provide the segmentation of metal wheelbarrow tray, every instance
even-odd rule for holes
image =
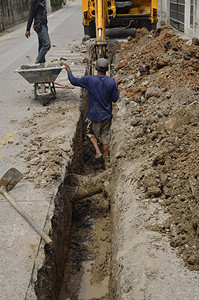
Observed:
[[[15,71],[16,72],[18,73],[25,79],[30,83],[34,84],[34,99],[37,99],[38,94],[39,95],[46,95],[51,94],[55,99],[56,95],[56,92],[54,82],[60,73],[63,68],[64,70],[65,66],[64,65],[48,67],[34,67],[26,65],[28,66],[23,66]]]

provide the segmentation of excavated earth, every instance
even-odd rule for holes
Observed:
[[[178,254],[183,260],[185,265],[192,270],[199,271],[199,246],[198,241],[199,209],[198,204],[199,198],[199,170],[198,166],[199,152],[199,129],[198,125],[199,117],[199,71],[199,48],[197,44],[189,46],[175,35],[172,28],[159,28],[152,36],[144,30],[139,30],[135,41],[130,39],[120,47],[124,54],[115,68],[124,77],[121,90],[125,89],[125,98],[120,100],[127,108],[124,122],[129,135],[123,146],[123,155],[130,160],[142,160],[142,167],[137,182],[137,186],[152,203],[159,202],[164,209],[164,213],[170,216],[162,223],[154,225],[152,229],[168,235],[172,247],[176,248]]]
[[[102,181],[103,189],[87,197],[76,198],[66,177],[59,195],[55,200],[55,211],[60,204],[59,215],[53,214],[51,235],[58,246],[46,247],[45,251],[46,257],[44,266],[39,268],[38,274],[32,280],[38,299],[78,299],[159,300],[176,299],[197,300],[199,293],[199,204],[199,150],[198,146],[199,134],[199,74],[199,48],[197,40],[189,41],[183,40],[174,33],[172,27],[167,26],[151,32],[144,29],[137,30],[136,38],[128,37],[126,41],[118,44],[116,53],[111,64],[111,75],[117,79],[121,79],[119,101],[113,106],[113,113],[110,172]],[[68,147],[64,138],[60,137],[66,123],[64,117],[66,108],[76,111],[78,99],[72,89],[67,102],[59,102],[47,108],[46,112],[34,115],[33,119],[25,121],[24,127],[30,127],[33,138],[29,140],[26,151],[20,154],[27,160],[26,179],[35,182],[36,188],[51,186],[60,180],[63,167],[69,159],[71,161],[67,173],[77,173],[94,178],[99,173],[103,178],[103,171],[92,169],[92,151],[83,161],[84,143],[84,123],[85,109],[82,109],[82,120],[77,131],[81,131],[78,141],[68,141]],[[88,270],[90,286],[100,284],[105,289],[103,294],[83,294],[81,281]],[[51,136],[51,128],[57,127],[58,136]],[[71,153],[71,143],[78,144]],[[65,233],[62,232],[64,225],[68,226]],[[84,103],[87,96],[83,92]],[[72,87],[67,82],[68,90]],[[71,94],[75,100],[70,101]],[[35,299],[28,296],[27,299]]]
[[[177,37],[171,27],[160,27],[157,31],[149,33],[146,29],[138,30],[135,40],[130,37],[122,44],[117,56],[115,68],[115,76],[122,79],[120,100],[115,109],[115,115],[113,124],[112,155],[112,166],[117,188],[112,193],[113,233],[113,249],[118,249],[113,252],[112,270],[113,274],[112,281],[113,299],[198,299],[198,283],[199,255],[198,232],[199,171],[198,167],[199,109],[198,62],[199,52],[198,41],[194,39],[192,44]]]

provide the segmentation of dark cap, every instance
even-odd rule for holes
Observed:
[[[102,58],[101,58],[97,60],[96,64],[96,68],[98,71],[105,72],[108,70],[108,61],[106,59]]]

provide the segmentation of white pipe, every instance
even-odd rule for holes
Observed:
[[[101,38],[102,34],[102,29],[101,28],[97,29],[99,30],[99,38]]]

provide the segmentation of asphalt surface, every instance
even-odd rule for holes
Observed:
[[[9,29],[4,35],[0,36],[0,146],[0,178],[10,167],[15,167],[23,173],[26,168],[24,160],[18,155],[23,149],[23,140],[21,140],[20,133],[23,128],[22,122],[32,117],[33,113],[46,111],[46,107],[44,107],[37,101],[33,100],[33,87],[15,71],[22,65],[28,63],[26,56],[30,56],[33,63],[37,53],[37,36],[32,29],[29,41],[25,36],[26,23],[24,23]],[[2,195],[0,195],[0,300],[20,300],[25,298],[40,240],[38,235],[14,209]],[[49,33],[51,39],[52,47],[47,56],[47,60],[57,59],[63,56],[66,52],[67,46],[75,41],[81,42],[83,36],[83,32],[81,10],[81,1],[77,1],[69,2],[60,10],[48,16]],[[15,200],[34,220],[40,227],[44,226],[49,207],[52,191],[45,189],[35,189],[33,183],[24,181],[16,186],[10,193]]]

